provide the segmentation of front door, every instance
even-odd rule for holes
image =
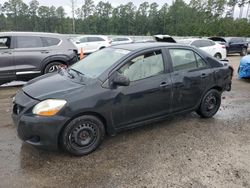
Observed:
[[[113,110],[114,123],[118,128],[125,127],[131,123],[135,123],[154,118],[167,114],[171,112],[171,103],[172,85],[171,81],[170,74],[166,74],[165,67],[161,50],[156,50],[154,51],[146,52],[139,55],[135,57],[128,61],[123,67],[118,70],[119,73],[124,75],[129,78],[131,82],[129,86],[123,87],[119,87],[116,89],[117,95],[114,101]]]
[[[36,36],[17,36],[15,37],[16,45],[15,52],[14,61],[16,68],[16,75],[19,76],[30,74],[37,74],[41,73],[41,64],[44,59],[50,55],[51,55],[51,50],[45,47],[41,38],[42,37]]]

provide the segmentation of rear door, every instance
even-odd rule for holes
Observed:
[[[14,61],[16,68],[16,74],[19,75],[32,74],[36,74],[41,72],[41,65],[43,60],[51,54],[51,52],[49,48],[44,47],[44,44],[42,38],[38,36],[16,36],[15,39],[15,46],[16,44],[15,51]]]
[[[1,81],[14,80],[16,76],[15,75],[14,55],[13,48],[13,44],[12,37],[10,36],[1,36],[0,39],[0,84],[1,82]]]
[[[193,50],[189,49],[178,48],[169,49],[169,59],[171,59],[172,65],[172,71],[171,75],[173,86],[173,110],[174,112],[191,109],[197,106],[207,86],[206,86],[210,79],[212,79],[213,71],[205,61],[196,53]]]

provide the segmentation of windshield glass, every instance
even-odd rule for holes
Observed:
[[[82,60],[71,66],[71,68],[76,70],[80,72],[86,76],[87,77],[93,78],[97,78],[99,76],[106,70],[116,62],[124,56],[130,52],[131,51],[120,49],[111,48],[108,48],[101,50],[89,55]]]

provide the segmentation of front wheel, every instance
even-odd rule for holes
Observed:
[[[218,90],[212,89],[206,93],[201,102],[199,109],[198,108],[197,112],[201,117],[206,118],[210,118],[214,116],[216,114],[220,107],[221,103],[221,94]]]
[[[61,141],[63,149],[67,151],[69,153],[78,156],[80,156],[88,154],[92,152],[99,146],[103,139],[105,134],[104,124],[97,117],[89,115],[85,115],[74,119],[65,127],[61,136]]]
[[[50,63],[46,66],[44,70],[44,74],[50,73],[58,71],[59,68],[61,67],[65,67],[65,64],[64,64],[60,62],[53,62],[51,63]]]

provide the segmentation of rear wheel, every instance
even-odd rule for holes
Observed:
[[[242,50],[240,54],[242,56],[248,55],[247,54],[247,49],[246,48],[242,48]]]
[[[198,108],[197,112],[201,117],[206,118],[210,118],[214,116],[216,114],[220,107],[221,103],[221,94],[218,90],[212,89],[206,93],[201,102],[199,109]]]
[[[44,74],[55,72],[61,67],[64,67],[66,65],[60,62],[53,62],[51,63],[50,63],[46,66],[44,70]]]
[[[219,59],[223,58],[222,57],[220,53],[216,53],[214,56],[215,58]]]
[[[62,146],[64,150],[71,154],[79,156],[88,154],[92,152],[99,146],[102,141],[104,137],[105,132],[104,125],[101,120],[94,116],[89,115],[85,115],[77,118],[73,120],[67,125],[63,131],[61,138]]]

